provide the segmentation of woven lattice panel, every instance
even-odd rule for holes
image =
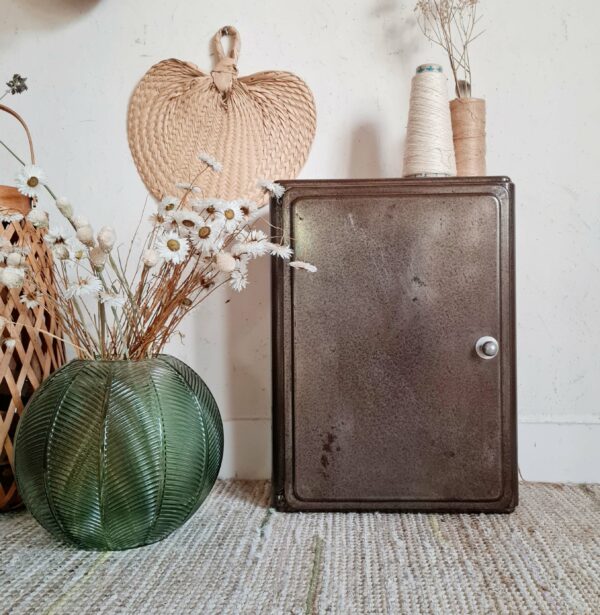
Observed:
[[[51,256],[43,240],[43,233],[24,220],[16,223],[0,223],[0,237],[18,246],[29,248],[28,266],[36,286],[42,293],[39,307],[30,309],[20,302],[20,290],[0,287],[0,316],[11,322],[0,329],[0,338],[12,338],[17,342],[13,348],[0,345],[0,511],[14,509],[21,505],[14,478],[14,451],[13,446],[17,422],[30,396],[50,374],[65,362],[64,344],[43,332],[46,331],[55,336],[61,335],[58,321],[50,298],[57,296],[53,281]]]

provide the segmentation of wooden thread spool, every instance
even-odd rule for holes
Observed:
[[[476,98],[458,98],[450,101],[450,107],[457,172],[457,176],[486,176],[486,113],[485,100]]]

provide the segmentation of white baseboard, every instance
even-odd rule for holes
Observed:
[[[224,434],[225,442],[223,462],[219,473],[220,478],[233,478],[257,480],[271,478],[271,420],[267,419],[224,420]]]
[[[519,464],[522,477],[526,480],[549,482],[600,483],[600,416],[574,417],[551,417],[541,415],[520,417],[518,434]]]
[[[526,480],[533,481],[553,482],[600,483],[600,416],[567,416],[558,418],[554,416],[536,415],[519,417],[519,465],[522,477]],[[260,479],[271,478],[271,421],[267,419],[248,419],[244,420],[229,420],[224,422],[225,442],[225,452],[220,474],[221,478]]]

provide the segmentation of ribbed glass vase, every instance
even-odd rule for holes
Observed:
[[[16,437],[15,460],[17,485],[25,504],[38,522],[56,537],[81,548],[96,550],[119,550],[143,546],[164,538],[184,523],[201,505],[216,481],[223,454],[223,429],[218,407],[207,386],[194,371],[178,359],[163,355],[139,361],[110,361],[74,360],[51,375],[31,398],[20,421]]]

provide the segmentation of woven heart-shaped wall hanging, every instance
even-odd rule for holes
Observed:
[[[235,28],[227,25],[212,38],[217,65],[209,75],[190,63],[174,59],[165,60],[153,66],[140,81],[131,98],[128,116],[129,143],[136,166],[149,191],[158,199],[168,195],[179,195],[175,183],[193,183],[196,177],[206,196],[226,199],[243,198],[265,201],[264,191],[257,187],[257,181],[295,178],[306,160],[316,130],[316,114],[313,96],[307,85],[298,77],[288,72],[268,71],[238,78],[237,62],[240,50],[240,36]],[[200,152],[209,154],[223,165],[219,174],[198,159]],[[231,49],[225,54],[222,43],[222,36],[231,36]]]

